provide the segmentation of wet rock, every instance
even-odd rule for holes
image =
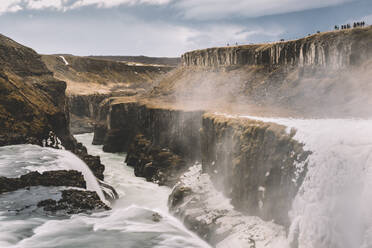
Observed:
[[[105,210],[109,210],[110,208],[100,200],[96,192],[89,191],[71,190],[63,190],[62,193],[62,200],[57,201],[50,199],[45,200],[38,203],[37,207],[43,207],[44,211],[55,213],[65,213],[70,214],[89,213],[94,211]]]
[[[293,139],[295,131],[288,133],[286,127],[272,123],[266,123],[245,118],[231,118],[220,115],[205,114],[203,120],[202,139],[203,171],[209,174],[216,187],[222,191],[231,199],[235,208],[250,215],[258,216],[265,220],[273,220],[277,223],[288,227],[290,223],[288,215],[294,198],[305,177],[307,169],[307,157],[311,152],[304,150],[302,144]]]
[[[154,213],[153,215],[152,213],[152,220],[155,222],[160,222],[163,217],[158,213]]]
[[[94,136],[92,144],[95,145],[102,145],[104,144],[104,140],[107,132],[107,128],[105,124],[96,124],[94,128]]]
[[[132,135],[136,132],[132,129],[133,130],[110,129],[107,133],[104,140],[104,144],[103,151],[106,152],[114,153],[118,152],[122,152],[126,150],[125,148],[127,147],[131,139],[131,137],[127,137],[128,132]]]
[[[174,188],[170,196],[169,195],[169,200],[168,205],[172,207],[173,209],[175,208],[184,201],[184,198],[189,195],[192,194],[192,189],[188,187],[182,186],[178,186]]]
[[[81,143],[77,143],[75,150],[74,148],[74,153],[82,160],[84,161],[93,173],[98,179],[102,180],[104,179],[104,175],[103,173],[105,169],[105,167],[101,162],[100,157],[98,156],[89,155],[87,152],[87,150]]]
[[[276,247],[275,245],[286,240],[286,234],[283,227],[275,224],[271,221],[265,222],[258,217],[245,215],[238,211],[231,205],[230,200],[215,188],[208,174],[202,172],[202,164],[196,164],[189,169],[185,174],[181,176],[178,184],[173,189],[168,201],[169,211],[174,215],[183,220],[186,227],[196,233],[213,247],[236,247],[240,248],[261,247]]]
[[[0,193],[3,193],[17,190],[18,189],[33,186],[68,186],[73,187],[86,188],[86,183],[83,176],[80,172],[72,170],[67,171],[65,170],[58,171],[46,171],[41,174],[38,172],[31,172],[18,178],[12,178],[0,177]]]
[[[168,149],[164,148],[162,149],[154,145],[147,139],[142,134],[138,134],[135,138],[130,146],[127,154],[126,161],[127,165],[134,167],[135,171],[135,175],[139,177],[145,177],[146,180],[158,183],[160,185],[166,185],[173,186],[177,182],[178,178],[187,168],[186,161],[179,156],[173,153]]]

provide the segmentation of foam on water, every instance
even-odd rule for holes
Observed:
[[[101,146],[91,146],[93,134],[78,135],[77,138],[85,144],[91,154],[99,155],[106,168],[105,174],[106,182],[115,187],[121,198],[112,206],[112,210],[89,215],[81,214],[68,217],[47,216],[40,211],[35,211],[37,202],[47,198],[59,199],[62,188],[54,187],[34,187],[0,195],[0,248],[73,248],[80,247],[115,248],[119,247],[136,248],[208,248],[207,244],[185,228],[182,223],[170,215],[167,210],[167,200],[171,189],[164,187],[160,187],[141,178],[136,178],[132,169],[124,164],[125,154],[102,153]],[[7,176],[18,176],[34,170],[39,171],[65,169],[75,169],[83,172],[86,179],[90,180],[89,173],[85,170],[86,166],[83,162],[69,152],[29,145],[0,147],[0,175]],[[99,186],[91,183],[89,187],[94,188]],[[7,211],[14,208],[22,211]]]
[[[18,145],[12,146],[0,147],[0,176],[15,177],[25,174],[31,171],[37,171],[41,173],[45,171],[58,170],[73,170],[80,171],[83,175],[87,185],[87,190],[96,191],[101,200],[105,202],[105,198],[96,178],[87,165],[75,155],[68,151],[64,150],[60,150],[32,145]]]
[[[292,222],[289,235],[289,240],[294,246],[298,241],[298,246],[302,248],[366,248],[372,246],[372,156],[372,120],[350,119],[296,119],[260,118],[249,116],[239,116],[263,121],[277,123],[298,130],[294,138],[304,144],[304,149],[314,152],[309,156],[308,173],[294,201],[290,215]]]

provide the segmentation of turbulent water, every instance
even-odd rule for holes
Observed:
[[[372,120],[352,120],[336,119],[312,120],[290,119],[276,119],[248,117],[268,122],[275,122],[297,130],[295,139],[305,144],[305,149],[313,152],[308,159],[309,164],[306,178],[295,199],[290,214],[292,222],[288,239],[294,247],[307,248],[367,248],[372,247]]]
[[[153,247],[165,248],[190,247],[209,247],[205,243],[184,228],[182,224],[168,214],[166,205],[170,189],[162,187],[133,176],[133,169],[123,165],[124,155],[103,153],[101,146],[91,146],[92,134],[77,135],[77,139],[85,144],[91,154],[99,155],[106,166],[105,180],[116,188],[120,196],[113,206],[113,210],[89,215],[76,215],[69,217],[58,217],[46,216],[35,206],[38,201],[49,198],[59,199],[61,187],[33,187],[6,194],[0,195],[0,247],[24,248],[35,247],[136,247],[140,248]],[[289,245],[275,247],[268,243],[258,247],[283,248],[291,247],[308,248],[372,248],[372,120],[353,120],[331,119],[327,120],[275,119],[246,116],[244,117],[282,124],[288,127],[288,133],[292,127],[298,130],[293,138],[305,144],[304,149],[312,152],[308,159],[308,171],[303,184],[294,200],[292,209],[289,214],[292,221],[288,236]],[[75,169],[82,171],[90,189],[99,191],[84,163],[68,152],[28,145],[0,147],[0,176],[14,177],[35,170],[42,171],[54,169]],[[156,213],[160,214],[161,218],[157,217]]]
[[[114,203],[111,210],[90,215],[82,214],[66,217],[48,216],[36,206],[39,201],[51,198],[57,200],[61,198],[60,190],[65,187],[32,187],[0,195],[0,247],[23,248],[62,248],[95,247],[116,248],[120,247],[131,248],[182,248],[186,247],[195,248],[209,246],[187,230],[179,221],[169,215],[167,211],[167,199],[170,192],[169,188],[161,187],[134,176],[133,170],[124,164],[124,155],[103,153],[101,147],[90,145],[93,138],[92,134],[77,135],[77,139],[85,144],[91,154],[100,155],[102,161],[106,166],[105,181],[114,186],[120,195],[120,199]],[[83,172],[89,190],[95,190],[102,195],[97,183],[84,163],[75,156],[67,151],[57,150],[30,145],[18,145],[16,146],[0,147],[0,176],[16,177],[36,170],[40,172],[48,170],[73,169]]]

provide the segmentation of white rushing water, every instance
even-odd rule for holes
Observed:
[[[299,248],[365,248],[372,247],[372,120],[350,119],[310,119],[304,120],[298,119],[262,118],[247,116],[247,118],[260,120],[266,122],[272,122],[284,125],[290,128],[295,128],[297,132],[294,138],[305,144],[304,149],[314,152],[309,156],[308,173],[294,201],[290,215],[292,222],[289,235],[289,240],[295,246],[297,242]]]
[[[170,192],[169,188],[161,187],[134,176],[133,170],[123,163],[125,156],[121,154],[102,153],[102,147],[90,145],[93,137],[92,133],[76,136],[82,142],[87,146],[90,153],[96,155],[100,155],[102,162],[106,165],[105,181],[115,187],[121,198],[112,206],[112,210],[96,213],[90,215],[82,214],[65,217],[48,216],[35,206],[39,201],[51,198],[57,200],[61,197],[60,191],[66,187],[32,187],[0,195],[0,248],[76,248],[80,247],[115,248],[119,247],[132,248],[199,248],[209,247],[206,243],[190,232],[177,220],[167,213],[167,199]],[[0,176],[15,177],[25,174],[30,171],[40,171],[66,169],[75,169],[83,172],[85,179],[89,181],[90,177],[85,169],[86,165],[74,155],[65,151],[29,145],[0,147]],[[88,189],[100,191],[94,183]]]

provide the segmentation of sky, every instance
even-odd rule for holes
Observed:
[[[372,25],[372,0],[0,0],[0,33],[9,37],[20,43],[30,47],[43,54],[54,54],[59,53],[85,56],[90,55],[140,55],[162,57],[177,57],[190,50],[200,49],[238,43],[243,44],[272,42],[282,39],[296,39],[318,31],[332,30],[335,24],[339,25],[350,22],[363,20]]]

